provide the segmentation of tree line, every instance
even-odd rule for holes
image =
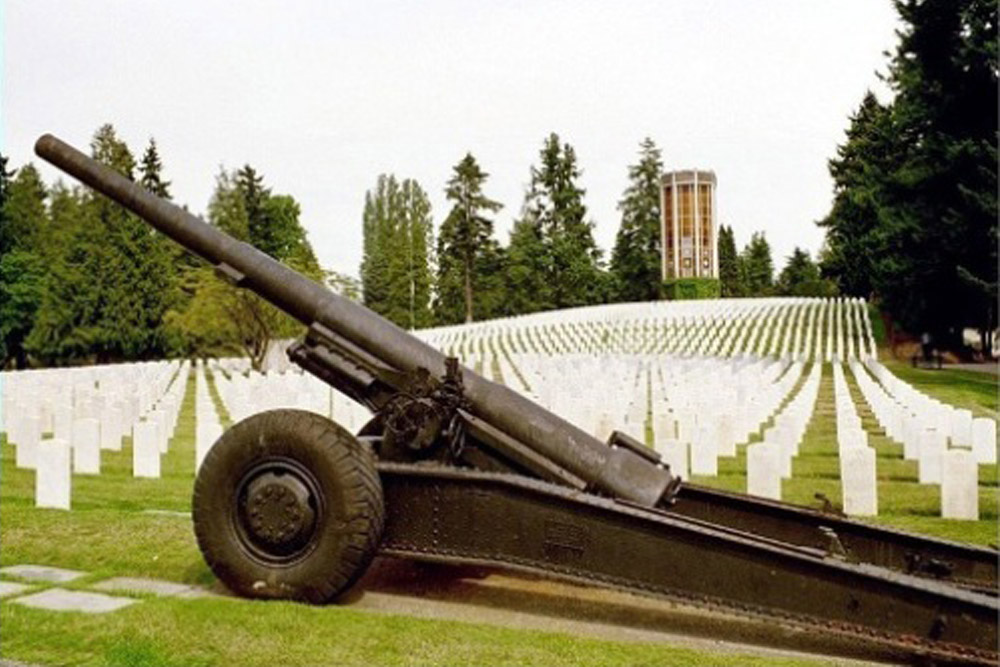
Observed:
[[[554,133],[544,139],[506,245],[501,245],[494,233],[495,215],[504,207],[483,191],[489,176],[470,152],[453,167],[444,192],[450,208],[434,238],[429,201],[418,183],[383,174],[364,199],[364,255],[360,271],[362,300],[369,307],[404,327],[453,324],[562,308],[609,303],[662,299],[660,181],[663,170],[661,151],[649,137],[640,142],[638,161],[627,168],[629,182],[619,202],[620,223],[609,263],[593,238],[594,223],[588,215],[575,148]],[[728,297],[791,295],[800,296],[828,296],[836,293],[836,285],[820,276],[818,267],[807,252],[797,247],[777,277],[769,245],[763,233],[756,233],[739,253],[731,227],[721,226],[718,231],[721,295]]]
[[[997,105],[998,83],[996,0],[894,0],[902,25],[884,77],[895,96],[885,104],[868,91],[851,119],[846,139],[828,165],[836,190],[830,213],[818,223],[827,234],[820,260],[821,274],[834,280],[844,294],[867,297],[879,303],[891,326],[915,334],[930,333],[941,346],[959,348],[964,327],[979,330],[983,351],[989,353],[997,323]]]
[[[544,140],[506,246],[497,241],[493,222],[503,206],[486,194],[488,176],[472,154],[466,154],[453,168],[444,190],[450,209],[436,232],[428,193],[414,180],[383,174],[365,196],[362,214],[363,254],[359,280],[322,269],[300,221],[301,208],[292,195],[274,192],[254,166],[219,171],[205,217],[209,223],[350,298],[354,298],[403,327],[412,329],[593,304],[661,299],[660,177],[664,169],[660,150],[650,138],[643,140],[618,207],[622,218],[609,263],[595,241],[576,151],[553,133]],[[208,267],[126,210],[86,188],[57,183],[47,187],[31,162],[12,172],[0,158],[0,368],[242,353],[260,368],[273,340],[298,335],[298,324],[252,293],[233,288]],[[730,227],[719,229],[721,286],[724,297],[817,293],[828,288],[807,253],[798,249],[775,280],[770,248],[763,234],[756,234],[739,254]],[[172,198],[157,145],[151,138],[139,160],[110,124],[98,129],[91,144],[92,156],[162,197]]]
[[[11,172],[7,158],[0,156],[0,366],[58,365],[156,359],[181,355],[246,354],[259,368],[271,340],[296,334],[298,325],[254,294],[229,286],[207,266],[125,209],[88,189],[59,182],[48,188],[31,162]],[[236,171],[220,170],[207,212],[208,222],[312,277],[343,290],[341,277],[322,271],[299,220],[300,207],[291,195],[272,192],[256,169],[247,164]],[[139,161],[110,124],[96,131],[90,147],[92,156],[161,197],[171,199],[170,182],[165,179],[157,145],[151,138]]]

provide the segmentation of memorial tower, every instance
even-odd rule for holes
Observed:
[[[679,278],[718,278],[716,201],[715,194],[716,177],[713,171],[683,170],[664,173],[661,182],[661,198],[662,280],[669,280]]]

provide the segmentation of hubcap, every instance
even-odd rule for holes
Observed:
[[[315,479],[310,472],[292,461],[272,461],[257,466],[244,477],[237,500],[239,530],[245,546],[259,558],[271,562],[284,562],[295,559],[307,549],[316,530],[321,505]]]

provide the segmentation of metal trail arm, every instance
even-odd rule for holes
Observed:
[[[251,290],[309,327],[321,325],[392,369],[406,373],[423,368],[439,379],[445,375],[445,356],[381,316],[317,284],[246,243],[229,236],[168,201],[158,198],[111,168],[91,158],[48,133],[35,142],[37,155],[138,215],[162,233],[203,258],[235,284]],[[463,367],[463,385],[474,415],[587,483],[591,489],[650,506],[657,505],[676,490],[677,483],[666,468],[625,447],[611,447],[513,391]],[[314,365],[310,372],[320,370]]]

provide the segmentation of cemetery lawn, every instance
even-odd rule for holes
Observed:
[[[953,540],[988,546],[997,545],[1000,494],[997,465],[980,465],[979,521],[955,521],[940,518],[940,486],[919,484],[917,462],[903,460],[903,447],[888,438],[865,402],[851,372],[844,373],[870,444],[876,451],[879,516],[870,520],[905,530]],[[817,508],[822,504],[815,494],[822,494],[838,507],[842,504],[839,474],[832,367],[825,364],[815,410],[801,444],[799,456],[793,459],[793,478],[783,480],[783,500]],[[972,409],[974,416],[997,418],[997,375],[956,370],[918,370],[902,362],[886,361],[885,365],[896,375],[925,393],[954,406]],[[695,477],[692,481],[698,484],[742,492],[746,491],[746,462],[745,447],[740,445],[737,457],[719,457],[719,477]]]
[[[112,613],[97,615],[44,611],[0,601],[0,658],[35,664],[192,665],[229,664],[447,665],[452,664],[563,665],[815,665],[818,661],[711,652],[659,643],[616,642],[555,633],[452,621],[433,620],[362,611],[340,606],[313,607],[300,604],[252,601],[226,597],[183,599],[144,596],[140,603]],[[62,587],[85,590],[101,579],[117,576],[148,577],[208,587],[215,583],[197,548],[189,517],[194,455],[194,387],[192,374],[170,451],[162,459],[162,478],[138,480],[131,477],[131,446],[127,438],[122,452],[102,451],[102,474],[94,477],[73,476],[73,511],[34,509],[34,472],[15,468],[13,447],[0,442],[0,526],[3,532],[0,565],[41,564],[85,571],[89,574]]]

